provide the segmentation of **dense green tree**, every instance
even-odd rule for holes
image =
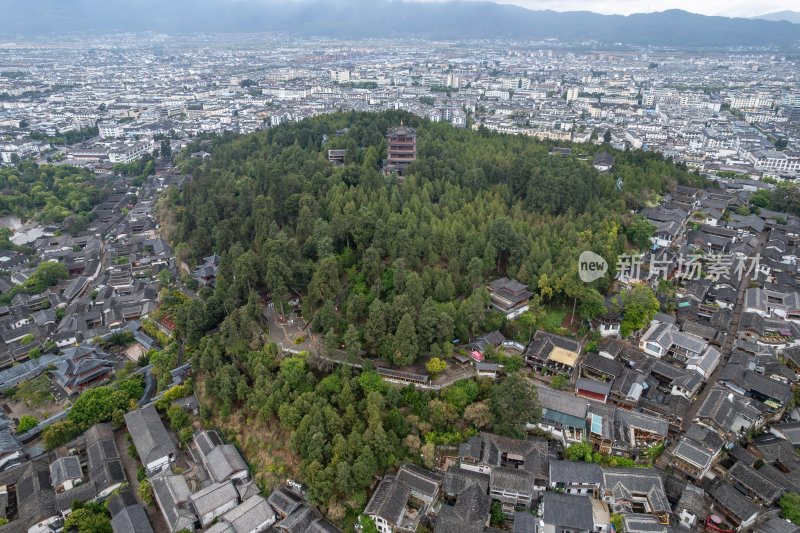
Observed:
[[[343,342],[345,345],[345,349],[348,361],[355,362],[360,359],[360,354],[361,346],[357,330],[353,324],[349,324],[347,329],[344,334],[343,338]]]
[[[78,533],[112,533],[112,529],[110,520],[110,516],[107,511],[103,512],[94,512],[90,509],[85,507],[73,510],[63,523],[64,531],[78,531]]]
[[[794,184],[780,185],[770,192],[769,207],[774,210],[779,211],[784,211],[796,215],[800,214],[800,187]]]
[[[335,358],[339,347],[339,338],[334,329],[330,329],[324,336],[322,341],[324,355],[328,358]]]
[[[373,519],[366,515],[361,515],[360,519],[361,529],[363,533],[378,533],[377,527]]]
[[[152,486],[148,479],[144,479],[139,482],[137,493],[140,499],[148,505],[152,504],[154,500]]]
[[[421,351],[430,351],[430,347],[439,337],[439,321],[440,317],[437,311],[436,304],[433,299],[429,297],[425,300],[416,323],[416,331],[418,335]]]
[[[599,292],[592,288],[588,288],[582,292],[578,312],[581,317],[585,319],[592,319],[604,315],[607,311],[603,297]]]
[[[483,263],[479,257],[472,257],[469,262],[467,272],[468,270],[468,278],[473,287],[477,285],[482,281],[483,277]]]
[[[371,484],[372,479],[375,474],[378,465],[372,450],[369,446],[365,445],[363,449],[354,462],[351,471],[353,480],[356,486],[362,488]]]
[[[293,388],[297,388],[305,378],[307,370],[307,366],[305,360],[299,356],[295,356],[284,359],[281,363],[280,368],[280,374],[289,385]]]
[[[394,340],[392,346],[392,355],[394,363],[403,366],[413,364],[418,353],[417,338],[414,322],[410,314],[406,313],[401,319],[394,336]]]
[[[610,515],[611,522],[614,528],[617,533],[624,533],[624,517],[622,514],[612,513]]]
[[[69,277],[66,267],[60,263],[47,261],[49,262],[43,262],[38,265],[33,275],[46,286],[50,286],[54,285],[59,281]]]
[[[526,425],[537,423],[541,417],[541,408],[536,387],[531,381],[518,372],[509,376],[499,385],[492,388],[490,406],[492,417],[493,431],[499,434],[516,438],[524,438]]]
[[[766,207],[770,204],[771,196],[769,190],[763,189],[754,193],[750,198],[750,203],[757,207]]]
[[[44,428],[42,435],[43,446],[47,449],[52,449],[65,443],[80,435],[81,431],[73,421],[69,420],[63,420],[50,425]]]
[[[581,442],[579,443],[574,443],[564,449],[564,458],[571,461],[579,461],[592,462],[592,456],[593,448],[591,444],[586,442]]]
[[[367,283],[371,286],[378,284],[377,291],[377,297],[380,298],[380,281],[383,269],[383,265],[377,249],[373,247],[368,247],[364,254],[363,267]]]
[[[504,512],[500,503],[496,501],[492,501],[490,509],[490,525],[496,528],[501,528],[505,523],[506,517]]]
[[[621,333],[624,338],[632,332],[642,328],[648,324],[659,310],[660,306],[651,289],[643,284],[637,284],[629,290],[621,292],[614,302],[617,307],[621,309],[624,319],[621,325]]]
[[[488,240],[499,253],[497,259],[497,270],[501,271],[501,261],[511,253],[517,246],[519,241],[519,237],[514,230],[510,218],[506,217],[501,217],[493,220],[488,229]]]
[[[0,189],[7,191],[0,200],[0,215],[13,214],[27,219],[36,216],[44,222],[59,223],[71,218],[69,229],[79,230],[84,228],[92,216],[91,209],[108,191],[97,188],[93,175],[84,169],[67,165],[55,166],[51,165],[39,166],[30,162],[25,162],[0,170]]]
[[[567,385],[568,381],[564,376],[559,374],[553,377],[550,383],[550,387],[556,390],[561,390]]]
[[[426,364],[426,368],[430,374],[432,379],[437,379],[438,375],[447,368],[447,363],[433,356]]]
[[[800,495],[793,492],[788,492],[782,496],[778,502],[781,509],[781,517],[790,521],[796,525],[800,525]]]
[[[640,250],[644,250],[650,248],[651,244],[650,239],[654,234],[656,226],[649,222],[647,218],[640,214],[636,214],[626,229],[626,234],[631,243]]]
[[[387,332],[387,328],[384,311],[384,306],[378,299],[369,307],[369,316],[365,328],[365,333],[364,335],[367,349],[374,354],[378,351],[382,343]]]
[[[315,304],[324,301],[333,299],[340,287],[338,276],[338,264],[336,258],[331,255],[322,259],[314,273],[308,288],[310,297]]]
[[[464,412],[464,419],[478,429],[482,429],[490,425],[492,420],[492,412],[488,404],[484,402],[474,403],[467,406]]]
[[[23,415],[20,419],[17,428],[17,433],[24,433],[37,426],[39,422],[35,417],[28,415]]]

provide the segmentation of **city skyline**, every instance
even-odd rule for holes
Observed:
[[[475,1],[415,4],[385,0],[304,0],[285,5],[257,0],[37,0],[40,11],[15,3],[6,13],[0,65],[0,533],[678,533],[800,533],[800,224],[800,24],[712,17],[674,10],[628,17],[542,11]],[[586,1],[516,0],[531,8],[636,10],[628,0]],[[659,7],[747,12],[743,3],[669,1]]]

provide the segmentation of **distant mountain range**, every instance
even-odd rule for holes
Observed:
[[[377,0],[72,0],[9,0],[4,7],[0,35],[12,36],[62,35],[71,31],[88,31],[102,33],[133,31],[152,31],[174,33],[201,32],[283,32],[288,35],[302,37],[316,36],[343,39],[416,37],[447,40],[478,39],[556,40],[574,43],[593,42],[608,44],[617,43],[689,48],[774,47],[800,49],[800,24],[770,20],[703,16],[679,10],[625,16],[596,14],[588,11],[564,12],[527,10],[521,7],[476,1],[416,2]]]
[[[756,19],[775,21],[786,21],[797,24],[800,24],[800,12],[795,11],[791,11],[785,10],[786,11],[781,11],[769,13],[757,16],[751,18]]]

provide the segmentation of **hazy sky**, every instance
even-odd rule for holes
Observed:
[[[651,0],[519,0],[492,0],[499,3],[506,3],[518,5],[531,9],[549,9],[560,11],[585,10],[608,14],[627,14],[654,11],[661,11],[675,8],[702,14],[747,17],[783,10],[800,10],[800,0]]]

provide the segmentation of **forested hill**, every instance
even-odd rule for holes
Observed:
[[[488,294],[482,282],[503,273],[530,284],[546,302],[579,302],[582,317],[604,313],[601,293],[610,284],[605,278],[586,286],[577,279],[576,259],[581,250],[592,249],[610,260],[629,245],[627,236],[638,246],[647,246],[649,224],[630,215],[630,210],[655,197],[673,183],[698,183],[699,178],[649,152],[616,153],[615,175],[600,175],[591,165],[593,152],[609,147],[573,146],[575,155],[549,155],[551,145],[527,138],[455,129],[448,125],[423,121],[405,113],[389,112],[381,114],[335,114],[280,126],[261,133],[212,139],[210,161],[179,156],[178,161],[194,176],[181,193],[172,188],[159,202],[162,229],[174,233],[177,255],[191,262],[215,252],[222,256],[216,290],[200,288],[199,297],[176,305],[174,293],[166,292],[163,306],[174,310],[175,334],[185,338],[203,404],[201,411],[241,444],[265,490],[289,476],[304,481],[311,501],[324,506],[327,517],[353,525],[376,475],[409,460],[432,466],[435,444],[456,445],[483,428],[510,437],[524,437],[526,424],[542,417],[534,383],[515,371],[523,365],[519,355],[501,355],[507,377],[500,384],[463,378],[440,392],[388,387],[371,367],[371,358],[381,357],[398,365],[424,365],[431,373],[453,352],[453,341],[496,329],[527,341],[530,322],[506,324],[504,314],[487,310]],[[284,305],[290,287],[302,293],[305,318],[314,310],[313,327],[324,355],[332,356],[343,343],[347,358],[355,362],[365,357],[360,375],[345,364],[336,369],[317,354],[283,358],[275,344],[264,345],[257,290],[269,289],[279,305]],[[419,158],[401,184],[378,173],[384,153],[384,132],[401,122],[418,128]],[[335,169],[322,155],[332,148],[347,149],[346,166]],[[203,334],[221,320],[218,334]],[[201,149],[198,142],[183,152],[188,155]],[[619,177],[625,182],[621,192],[614,185]]]
[[[572,156],[549,154],[553,144],[524,137],[453,128],[449,124],[427,122],[402,111],[377,114],[355,113],[326,115],[244,136],[229,136],[212,141],[212,158],[201,166],[197,158],[189,162],[193,176],[181,196],[171,195],[178,221],[175,236],[179,256],[196,261],[215,252],[223,257],[215,294],[229,312],[247,303],[251,291],[264,287],[283,301],[289,287],[303,293],[306,312],[327,303],[341,304],[339,316],[355,324],[370,353],[392,357],[390,337],[407,313],[415,323],[427,297],[454,322],[433,343],[467,338],[484,326],[483,319],[464,315],[462,298],[473,294],[473,287],[495,274],[514,276],[539,291],[547,302],[594,296],[608,287],[608,279],[601,279],[591,287],[576,283],[576,259],[587,248],[604,256],[611,265],[626,246],[626,234],[636,240],[638,220],[629,213],[677,183],[699,185],[701,178],[651,152],[612,152],[617,161],[612,175],[599,174],[590,164],[594,153],[609,146],[575,145]],[[378,168],[385,155],[385,130],[401,123],[418,127],[419,157],[402,183],[382,176]],[[385,322],[375,336],[361,328],[375,299],[386,307]],[[346,165],[337,169],[326,161],[327,149],[347,148]],[[324,324],[340,332],[345,329],[333,320]],[[432,349],[421,344],[415,354],[424,354]],[[623,179],[622,191],[617,190],[616,179]]]

